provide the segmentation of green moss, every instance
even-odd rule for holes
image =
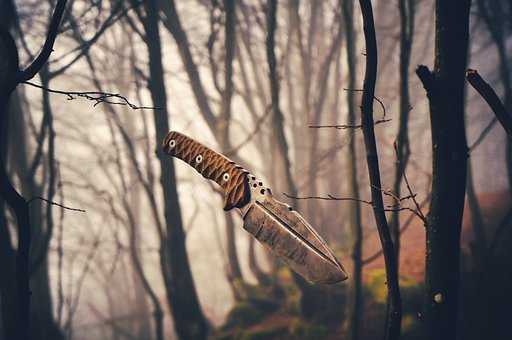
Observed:
[[[418,319],[418,314],[422,309],[424,289],[423,285],[410,278],[404,277],[400,277],[400,284],[402,303],[402,334],[404,339],[413,339],[420,338],[421,332],[421,325]],[[379,313],[385,314],[385,307],[387,296],[387,289],[385,271],[384,269],[375,269],[368,272],[368,279],[365,284],[364,288],[366,291],[365,296],[371,299],[378,304],[375,308],[379,309]]]
[[[380,268],[369,271],[368,276],[368,280],[366,281],[365,288],[368,292],[375,302],[382,304],[386,304],[387,295],[387,291],[385,270]]]
[[[327,328],[325,326],[300,319],[296,318],[290,325],[289,330],[290,334],[294,339],[313,340],[319,340],[327,338],[328,332]]]
[[[242,327],[254,324],[262,320],[265,315],[265,313],[252,305],[251,303],[247,302],[240,302],[235,305],[230,311],[227,316],[225,324],[223,328],[225,329],[233,327]]]
[[[385,305],[387,296],[387,289],[385,269],[381,268],[369,271],[367,281],[366,279],[365,288],[374,300],[374,301]],[[420,295],[423,289],[421,284],[419,284],[413,279],[406,277],[400,277],[399,281],[402,297],[402,299],[406,301],[421,300]]]
[[[244,340],[263,340],[278,339],[282,339],[286,335],[287,331],[286,327],[278,327],[274,328],[248,331],[244,333],[237,339]]]

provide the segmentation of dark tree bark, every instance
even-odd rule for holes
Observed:
[[[352,239],[352,250],[353,272],[352,279],[350,283],[352,292],[348,300],[346,321],[350,339],[355,340],[359,339],[360,326],[363,312],[362,267],[362,254],[363,236],[361,216],[361,204],[359,201],[359,187],[357,161],[356,137],[354,129],[349,129],[348,134],[349,142],[347,152],[348,159],[346,172],[346,177],[349,184],[347,195],[356,199],[349,203],[348,222]],[[356,78],[355,37],[353,20],[354,18],[354,4],[353,0],[343,0],[342,9],[345,32],[346,50],[348,81],[347,87],[350,89],[356,88]],[[352,125],[356,125],[356,115],[355,96],[353,91],[347,91],[347,124]],[[336,75],[338,78],[342,75]]]
[[[28,201],[13,187],[8,175],[3,159],[0,165],[0,197],[12,210],[16,218],[18,235],[18,245],[16,255],[16,275],[8,279],[16,282],[16,292],[9,292],[14,293],[17,307],[11,313],[15,314],[12,320],[15,326],[8,326],[7,331],[13,332],[15,339],[25,340],[30,338],[30,294],[29,281],[31,229]],[[3,23],[0,27],[0,131],[0,141],[4,142],[8,141],[9,106],[9,100],[12,93],[21,82],[26,81],[34,77],[41,68],[47,61],[52,51],[67,0],[59,0],[56,5],[43,48],[31,64],[25,70],[20,70],[17,47],[8,28]]]
[[[366,152],[366,156],[371,190],[372,203],[374,215],[384,255],[388,296],[387,297],[387,314],[385,326],[385,339],[389,340],[394,339],[398,339],[400,335],[401,319],[401,301],[398,278],[397,265],[397,261],[389,228],[385,214],[381,188],[379,162],[376,142],[374,130],[373,107],[373,103],[375,95],[375,90],[378,58],[372,5],[370,0],[359,0],[363,19],[363,25],[366,47],[366,63],[361,110],[361,120]]]
[[[14,93],[11,99],[12,131],[16,141],[16,148],[11,150],[12,167],[13,171],[19,177],[21,192],[24,197],[44,197],[51,201],[54,197],[56,184],[55,145],[55,132],[53,128],[53,112],[49,95],[45,90],[42,94],[42,105],[43,115],[42,130],[46,131],[46,140],[41,136],[38,143],[42,144],[48,142],[47,157],[33,160],[30,165],[27,136],[25,132],[27,112],[22,111],[21,93]],[[55,207],[49,204],[45,204],[40,200],[34,200],[30,205],[29,209],[32,225],[32,238],[30,262],[30,280],[32,288],[31,297],[31,337],[43,339],[62,339],[63,335],[53,317],[53,306],[50,285],[48,255],[49,243],[53,233],[53,211]],[[50,81],[47,64],[44,64],[40,72],[40,77],[43,85],[47,87]],[[38,183],[35,171],[41,165],[48,176],[43,176],[43,183]],[[47,192],[43,193],[46,185]]]
[[[29,339],[30,321],[29,268],[30,226],[28,204],[12,185],[8,176],[6,166],[7,156],[0,165],[0,197],[14,212],[18,226],[19,241],[17,251],[12,254],[7,253],[3,255],[5,261],[12,261],[11,255],[15,257],[15,271],[13,276],[7,277],[3,280],[2,289],[3,318],[6,336],[15,339]],[[9,106],[10,96],[18,84],[16,79],[19,71],[17,50],[13,39],[9,32],[2,29],[1,33],[0,49],[1,53],[0,58],[1,71],[0,78],[0,130],[3,134],[0,139],[7,144],[9,128]],[[7,223],[2,223],[6,230],[2,231],[3,238],[8,237]],[[9,303],[12,310],[6,311],[7,307],[3,305]],[[4,244],[11,240],[3,239]],[[10,264],[6,263],[8,269]],[[4,294],[13,294],[8,296]]]
[[[18,318],[19,314],[18,310],[17,291],[16,280],[12,279],[16,276],[16,264],[15,262],[16,252],[11,242],[11,234],[6,217],[6,207],[3,197],[0,196],[0,263],[3,273],[0,277],[1,311],[2,321],[2,329],[4,339],[14,339],[17,334]],[[1,141],[2,155],[1,164],[6,164],[7,148],[7,140]],[[2,136],[6,136],[7,127],[6,121],[2,127],[6,129],[2,132]]]
[[[164,265],[163,271],[168,302],[175,324],[176,332],[181,339],[205,339],[208,332],[208,327],[200,306],[190,268],[188,257],[185,246],[185,238],[176,185],[175,171],[173,161],[158,148],[157,155],[159,162],[161,174],[160,181],[164,196],[166,229],[165,254],[161,254]],[[144,3],[147,16],[144,23],[147,39],[150,71],[148,85],[154,106],[162,109],[154,111],[154,116],[156,145],[160,145],[162,141],[170,129],[167,107],[167,97],[164,79],[164,69],[162,63],[162,55],[160,42],[158,10],[156,0],[151,0]]]
[[[426,264],[425,326],[429,339],[456,339],[459,286],[460,235],[466,183],[467,151],[464,121],[464,77],[467,60],[468,35],[470,0],[455,2],[436,0],[436,39],[434,72],[429,71],[427,67],[421,65],[416,71],[426,90],[429,98],[433,152],[433,168],[432,199],[427,223]]]

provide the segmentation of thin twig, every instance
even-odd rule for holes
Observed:
[[[323,128],[334,128],[339,130],[352,129],[362,129],[362,124],[347,124],[343,125],[310,125],[307,127],[312,128],[318,128],[316,129]],[[381,119],[374,122],[374,125],[377,125],[391,121],[393,119]]]
[[[119,94],[105,92],[95,91],[66,91],[51,89],[38,84],[33,83],[28,81],[25,81],[22,83],[36,87],[48,92],[58,94],[66,95],[68,100],[73,100],[77,98],[77,97],[86,99],[94,102],[93,107],[97,106],[98,104],[105,103],[115,105],[127,106],[134,110],[150,109],[153,110],[158,110],[162,109],[158,107],[142,106],[138,106],[132,103],[125,97]],[[111,101],[110,98],[115,98],[121,101]]]
[[[386,116],[386,109],[384,104],[382,100],[375,96],[373,96],[373,99],[377,101],[380,105],[383,111],[383,118],[387,117]],[[345,88],[342,90],[346,91],[361,92],[365,91],[362,89],[355,89]]]
[[[283,195],[287,197],[287,198],[299,200],[306,200],[310,199],[319,200],[340,201],[355,201],[363,203],[370,205],[373,205],[373,203],[374,202],[365,200],[352,198],[350,197],[337,197],[331,194],[327,194],[326,196],[297,196],[291,195],[287,193],[283,193]]]
[[[54,205],[62,208],[67,210],[79,212],[83,212],[85,213],[87,211],[82,209],[69,207],[53,201],[47,199],[39,196],[35,196],[28,200],[27,203],[29,204],[36,200],[41,200],[51,205]]]
[[[296,196],[285,193],[282,194],[288,198],[298,200],[315,200],[338,201],[354,201],[362,203],[369,205],[373,207],[374,205],[372,201],[365,200],[348,197],[338,197],[331,194],[327,194],[326,196]],[[421,219],[423,220],[424,216],[421,212],[409,207],[398,206],[394,205],[387,205],[389,206],[383,207],[382,211],[387,212],[393,212],[410,211]],[[414,196],[410,195],[402,198],[398,197],[396,198],[398,202],[410,199],[414,199]],[[388,191],[382,189],[378,189],[387,195],[396,196]]]
[[[402,174],[402,176],[406,184],[407,189],[409,193],[408,197],[412,200],[414,204],[416,209],[415,212],[418,217],[422,220],[425,226],[427,225],[427,219],[425,215],[423,213],[420,204],[417,202],[416,195],[413,191],[407,176],[406,172],[405,167],[403,167]],[[394,149],[397,156],[397,161],[400,162],[398,158],[398,146],[395,142],[394,145]]]
[[[43,65],[47,62],[50,55],[53,51],[53,47],[56,37],[58,33],[61,20],[66,6],[67,0],[59,0],[56,5],[50,24],[47,35],[46,40],[40,53],[36,58],[24,71],[20,72],[18,79],[18,83],[25,82],[31,79],[39,72]]]
[[[373,254],[362,260],[362,266],[367,265],[383,255],[383,253],[382,248],[381,248]],[[404,233],[411,224],[415,217],[419,217],[418,216],[417,214],[413,212],[404,223],[400,229],[399,232],[400,235]],[[420,207],[422,207],[426,205],[430,200],[431,196],[429,195],[420,203]]]

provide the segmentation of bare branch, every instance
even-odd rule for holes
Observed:
[[[87,211],[82,209],[69,207],[59,203],[49,200],[39,196],[35,196],[28,200],[27,203],[29,204],[36,200],[40,200],[45,202],[51,205],[57,206],[66,210],[74,211],[79,212],[83,212],[85,213]]]
[[[373,98],[375,100],[379,103],[383,111],[383,118],[387,117],[386,116],[386,109],[384,104],[383,101],[374,95]],[[355,89],[345,88],[342,90],[346,91],[361,92],[365,91],[362,89]]]
[[[512,116],[507,110],[494,90],[478,73],[476,70],[468,69],[466,72],[466,78],[473,87],[483,98],[491,108],[504,129],[510,138],[512,136]]]
[[[377,259],[381,256],[383,255],[383,253],[382,248],[362,261],[363,266],[367,265]],[[400,229],[398,234],[401,234],[407,230],[407,229],[411,224],[414,219],[414,217],[418,217],[418,215],[414,212],[412,212],[412,213],[404,223]],[[420,203],[419,207],[424,207],[430,200],[431,196],[429,195]]]
[[[282,194],[288,198],[298,200],[314,200],[337,201],[350,201],[363,203],[374,207],[373,201],[364,200],[351,197],[338,197],[331,194],[327,194],[326,196],[296,196],[285,193]],[[398,205],[391,205],[383,206],[380,211],[389,212],[395,212],[408,211],[412,213],[424,221],[425,221],[425,218],[421,211],[421,209],[417,210],[420,206],[416,204],[416,209],[409,207],[405,207],[400,204]],[[409,195],[404,197],[398,197],[394,194],[388,190],[382,189],[378,189],[385,195],[393,197],[396,201],[401,202],[407,200],[411,200],[415,201],[416,194]]]
[[[373,203],[374,202],[365,200],[348,197],[337,197],[331,194],[327,194],[326,196],[296,196],[285,193],[283,193],[283,195],[291,199],[302,200],[307,200],[311,199],[318,200],[339,201],[355,201],[363,203],[370,205],[373,205]]]
[[[124,96],[120,94],[106,92],[96,91],[67,91],[51,89],[38,84],[33,83],[28,81],[25,81],[22,83],[36,87],[48,92],[67,96],[67,100],[73,100],[77,98],[83,98],[94,102],[93,106],[103,103],[115,105],[127,106],[134,110],[150,109],[153,110],[160,110],[161,108],[157,107],[143,106],[139,106],[132,103]],[[117,101],[112,101],[111,98],[117,99]]]
[[[123,9],[124,0],[118,0],[117,4],[113,7],[110,14],[99,29],[94,35],[94,36],[87,40],[82,39],[80,42],[80,45],[73,49],[69,52],[63,55],[55,61],[57,61],[65,58],[69,55],[73,53],[78,51],[71,61],[57,70],[51,72],[51,76],[52,78],[65,72],[69,68],[73,65],[84,56],[85,56],[91,47],[103,34],[107,29],[119,20],[123,18],[134,7],[130,7]],[[78,25],[74,17],[69,13],[68,20],[72,28],[76,29]]]
[[[311,125],[307,126],[310,128],[314,128],[318,129],[323,128],[334,128],[339,130],[354,129],[362,129],[362,124],[346,124],[342,125]],[[374,122],[374,125],[377,125],[391,121],[393,119],[381,119]]]
[[[415,206],[416,210],[415,211],[416,215],[423,221],[424,225],[427,225],[428,222],[426,217],[423,213],[421,207],[421,205],[417,202],[416,195],[413,191],[407,176],[406,172],[405,167],[403,167],[402,174],[402,176],[406,184],[407,189],[409,193],[408,199],[409,197],[413,202]],[[397,162],[401,162],[398,156],[399,154],[398,146],[395,142],[394,145],[395,152],[397,156]],[[397,202],[401,202],[401,199],[400,201]]]
[[[53,47],[58,31],[63,14],[66,6],[67,0],[59,0],[55,8],[54,12],[48,31],[47,35],[46,40],[41,51],[34,61],[23,71],[19,73],[18,79],[18,83],[26,82],[34,77],[48,60],[50,55],[53,51]]]

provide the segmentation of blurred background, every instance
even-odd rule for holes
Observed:
[[[20,86],[12,97],[8,167],[12,180],[30,202],[33,230],[31,288],[33,339],[178,339],[213,337],[226,339],[380,339],[385,319],[386,285],[381,245],[369,203],[305,198],[314,196],[371,199],[361,129],[311,128],[317,125],[359,125],[359,107],[365,58],[359,3],[348,0],[316,1],[278,0],[275,47],[281,121],[272,108],[267,17],[268,5],[260,0],[225,1],[207,0],[157,1],[77,0],[69,1],[50,62],[30,84]],[[423,87],[414,73],[417,64],[434,65],[434,0],[374,0],[374,9],[379,57],[375,115],[384,196],[393,235],[400,238],[400,278],[404,307],[402,339],[423,339],[422,314],[425,247],[425,228],[419,215],[428,213],[431,178],[431,141],[428,103]],[[492,325],[498,334],[505,334],[511,272],[510,231],[511,205],[508,169],[512,169],[509,142],[487,105],[471,87],[467,89],[466,125],[470,164],[462,236],[461,339],[480,338],[480,324]],[[296,277],[243,230],[238,212],[224,213],[219,189],[184,163],[171,160],[160,152],[160,142],[169,129],[177,130],[226,155],[264,180],[278,199],[294,205],[328,242],[352,277],[336,286],[310,285]],[[469,64],[488,80],[509,107],[512,97],[509,48],[511,3],[507,0],[472,1]],[[55,1],[2,0],[1,20],[14,33],[22,65],[28,64],[44,42]],[[17,237],[12,212],[2,209],[2,253],[14,252]],[[49,205],[40,197],[83,212]],[[410,184],[410,192],[404,181],[404,172]]]

